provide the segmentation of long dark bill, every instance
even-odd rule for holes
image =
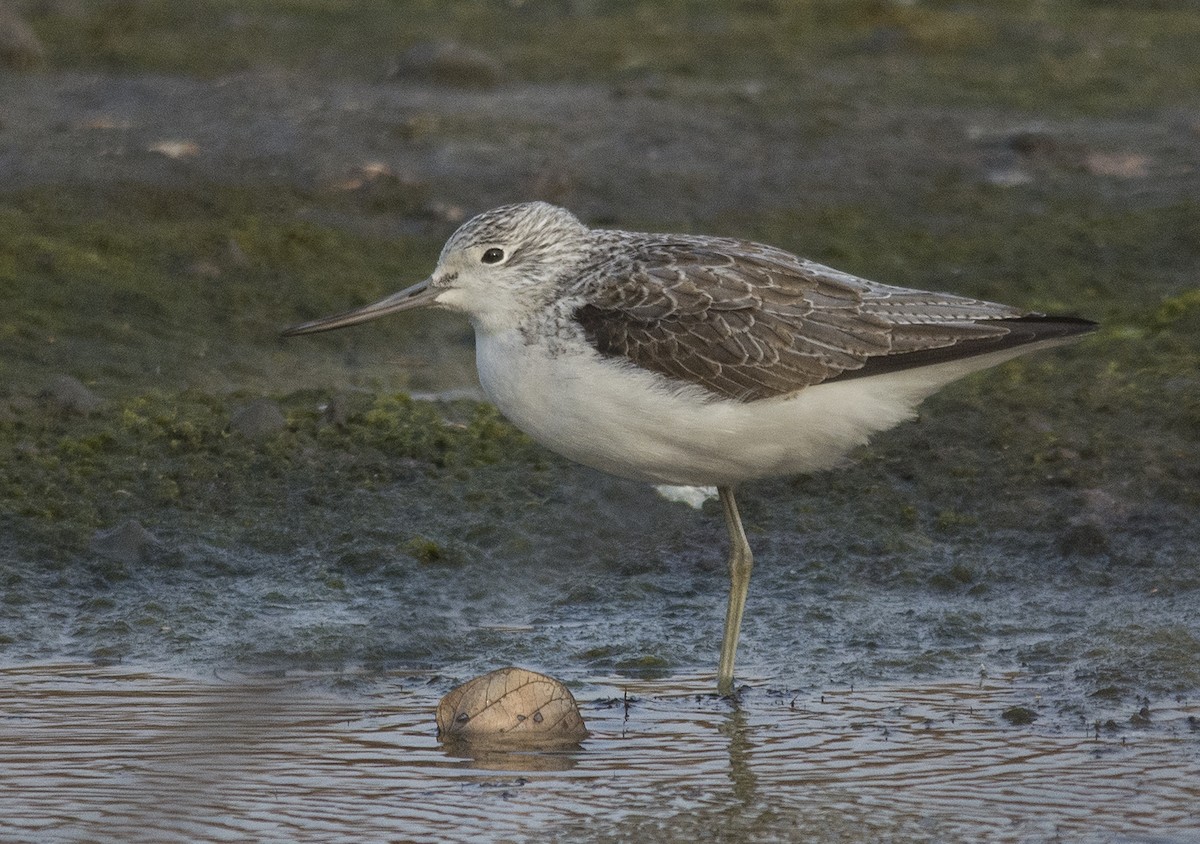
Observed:
[[[289,336],[326,331],[349,326],[372,320],[389,314],[433,304],[437,291],[430,287],[430,279],[427,279],[374,303],[355,309],[292,326],[282,331],[282,335]]]

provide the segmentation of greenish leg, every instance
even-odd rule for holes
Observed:
[[[729,696],[733,691],[733,670],[741,623],[750,581],[753,563],[752,554],[742,525],[732,487],[717,487],[723,507],[731,545],[729,562],[730,578],[730,593],[717,678],[718,693]]]

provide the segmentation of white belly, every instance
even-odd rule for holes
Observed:
[[[483,390],[507,418],[537,441],[571,460],[623,477],[663,484],[711,486],[729,485],[754,478],[812,472],[836,466],[850,449],[867,441],[869,436],[911,417],[918,402],[949,381],[1015,356],[1030,347],[940,365],[818,385],[785,397],[748,402],[713,400],[700,388],[682,387],[656,374],[607,359],[587,348],[552,356],[541,344],[526,345],[520,333],[477,334],[477,365]]]

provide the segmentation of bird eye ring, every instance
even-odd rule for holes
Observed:
[[[504,260],[505,254],[503,250],[498,248],[493,247],[486,250],[483,254],[481,259],[483,263],[490,264],[495,264]]]

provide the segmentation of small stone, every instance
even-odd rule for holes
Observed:
[[[0,67],[18,70],[30,70],[41,66],[45,61],[45,50],[33,30],[16,12],[9,4],[0,0]]]
[[[104,401],[76,378],[66,375],[60,375],[51,380],[38,396],[42,401],[69,414],[87,415],[99,409]]]
[[[1035,711],[1025,707],[1018,706],[1014,706],[1004,710],[1001,714],[1002,718],[1015,726],[1022,726],[1031,724],[1037,719],[1038,715]]]
[[[575,744],[587,737],[588,732],[573,695],[560,681],[548,676],[517,667],[507,667],[476,678],[453,689],[440,701],[436,715],[439,736],[443,741],[458,740],[476,743],[518,743],[526,746]]]
[[[286,427],[286,420],[278,404],[267,398],[258,398],[236,410],[231,417],[230,427],[234,432],[253,440],[263,439],[277,433]]]
[[[389,74],[389,78],[421,80],[454,87],[484,89],[492,88],[501,83],[505,75],[500,62],[488,54],[452,41],[424,42],[415,45],[406,51],[398,58]]]
[[[107,531],[99,531],[93,537],[90,544],[90,550],[94,553],[113,561],[131,565],[145,563],[162,551],[162,544],[138,522],[134,520],[129,520]]]

